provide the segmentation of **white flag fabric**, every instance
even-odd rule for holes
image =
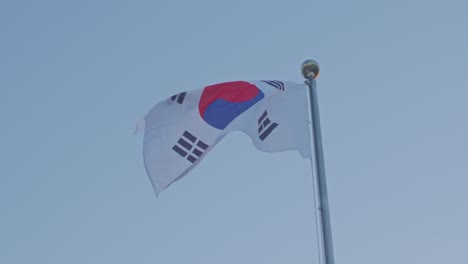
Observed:
[[[262,151],[269,152],[276,152],[288,150],[297,150],[303,158],[311,158],[307,98],[307,85],[280,81],[236,81],[211,85],[204,88],[177,94],[155,105],[145,116],[145,120],[143,150],[145,167],[156,193],[159,193],[173,183],[183,177],[196,166],[211,149],[229,132],[237,130],[245,132],[252,140],[255,147]]]

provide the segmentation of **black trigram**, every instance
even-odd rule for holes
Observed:
[[[178,141],[176,145],[174,145],[172,149],[181,156],[193,163],[194,162],[200,158],[203,153],[209,146],[205,143],[203,141],[199,140],[193,135],[187,131],[185,131],[182,136]]]
[[[278,125],[277,123],[271,122],[269,118],[267,116],[267,111],[265,111],[258,120],[259,129],[258,127],[259,138],[263,141]]]
[[[171,100],[176,102],[180,104],[182,104],[184,100],[187,93],[185,92],[184,92],[174,95],[170,98]]]
[[[264,82],[274,87],[279,90],[283,91],[285,90],[284,83],[280,81],[270,80],[264,80],[261,82]]]

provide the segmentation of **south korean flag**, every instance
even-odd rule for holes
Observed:
[[[267,81],[237,81],[212,85],[196,90],[176,94],[159,103],[149,111],[145,118],[143,150],[145,167],[157,194],[184,176],[200,163],[210,150],[228,133],[235,131],[242,131],[251,137],[256,148],[266,152],[275,152],[287,150],[297,150],[303,158],[311,158],[307,98],[307,87],[303,84],[279,81]]]

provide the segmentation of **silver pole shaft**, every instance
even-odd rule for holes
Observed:
[[[319,203],[319,210],[322,226],[321,230],[322,236],[324,255],[324,264],[334,264],[334,260],[332,240],[331,224],[330,217],[328,200],[327,187],[325,173],[323,151],[321,133],[319,111],[317,90],[316,85],[316,81],[311,75],[308,79],[311,112],[314,147],[315,155],[315,165],[317,176]]]

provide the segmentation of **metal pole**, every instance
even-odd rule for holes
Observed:
[[[319,75],[319,67],[318,63],[312,60],[308,60],[302,64],[302,72],[304,77],[309,81],[305,83],[309,86],[309,90],[312,124],[315,165],[317,176],[319,204],[319,211],[321,222],[321,227],[324,255],[324,264],[334,264],[334,260],[332,240],[331,223],[330,218],[326,180],[325,173],[323,151],[321,133],[319,111],[317,91],[315,78]]]

